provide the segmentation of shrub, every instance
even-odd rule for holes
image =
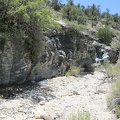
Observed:
[[[98,37],[101,41],[102,42],[108,45],[111,43],[113,34],[110,28],[108,27],[103,27],[105,28],[100,28],[98,32]]]
[[[120,118],[120,105],[116,105],[116,112],[117,118]]]
[[[82,17],[80,16],[77,17],[77,20],[78,24],[85,24],[87,20],[86,16],[84,14]]]
[[[69,120],[90,120],[90,115],[87,111],[87,113],[81,113],[79,111],[77,115],[73,115]]]
[[[75,66],[71,66],[69,70],[66,72],[66,76],[77,76],[79,74],[80,70],[80,68]]]
[[[115,108],[116,112],[116,115],[119,119],[120,117],[120,73],[119,75],[120,71],[120,66],[119,68],[120,64],[120,59],[119,61],[118,59],[117,64],[113,65],[109,64],[106,64],[105,67],[107,71],[108,76],[113,76],[113,80],[115,80],[113,83],[112,87],[112,91],[109,97],[108,98],[107,104],[108,102],[108,107],[112,109]]]
[[[107,59],[106,61],[104,61],[103,65],[102,63],[104,70],[105,68],[105,76],[108,80],[111,76],[115,76],[116,74],[116,70],[114,70],[114,68],[115,66],[111,64],[110,63]]]
[[[79,25],[80,24],[86,24],[87,18],[83,11],[79,8],[77,6],[68,4],[69,5],[64,6],[62,10],[63,16],[63,18],[65,18],[70,21],[77,21]]]

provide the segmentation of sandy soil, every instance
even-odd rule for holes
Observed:
[[[69,77],[63,76],[65,77],[59,77],[47,80],[42,81],[36,84],[36,86],[31,89],[26,90],[21,93],[16,95],[14,98],[10,99],[6,99],[0,98],[0,120],[34,120],[36,116],[42,114],[46,120],[68,120],[72,114],[77,114],[78,110],[82,112],[89,112],[90,114],[91,120],[117,120],[112,112],[107,109],[107,98],[109,95],[111,87],[111,83],[105,82],[106,83],[103,82],[104,74],[100,72],[95,72],[92,74],[82,75],[78,77],[69,76]]]

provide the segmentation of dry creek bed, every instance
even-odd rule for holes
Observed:
[[[72,114],[77,114],[78,110],[84,112],[89,112],[91,120],[117,120],[112,112],[107,109],[107,98],[109,95],[111,88],[111,83],[107,82],[103,82],[104,74],[101,72],[93,72],[95,73],[91,74],[82,75],[78,77],[69,76],[69,77],[64,76],[46,80],[37,83],[32,85],[24,86],[16,88],[12,91],[9,89],[6,90],[6,92],[1,90],[0,101],[0,120],[33,120],[37,119],[42,120],[68,120]]]

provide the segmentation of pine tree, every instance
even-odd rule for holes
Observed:
[[[73,5],[74,5],[73,0],[67,0],[68,3],[66,4]]]
[[[54,10],[59,11],[60,9],[60,5],[58,0],[52,0],[52,8],[53,6]]]

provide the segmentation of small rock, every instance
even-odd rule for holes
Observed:
[[[28,116],[31,118],[33,118],[35,116],[32,114]]]
[[[116,108],[112,109],[112,113],[115,114],[116,113],[116,109],[114,109]]]
[[[54,116],[46,115],[48,116],[43,116],[44,120],[54,120],[55,119]]]
[[[8,116],[5,115],[1,115],[0,118],[6,118]]]
[[[36,103],[40,103],[38,102],[43,101],[46,99],[42,96],[38,95],[33,95],[32,97],[32,101]]]
[[[40,101],[40,105],[45,105],[45,101]]]
[[[34,115],[35,119],[42,119],[42,116],[40,114],[36,114]],[[43,118],[43,120],[44,120],[44,119]]]
[[[50,116],[46,113],[47,112],[42,109],[40,109],[36,112],[35,113],[34,115],[35,119],[45,119],[47,115],[48,116]]]
[[[44,120],[54,120],[54,116],[51,116],[47,114],[48,115],[45,115],[35,114],[35,119]]]
[[[81,95],[76,91],[74,89],[73,94],[74,95]]]
[[[58,108],[52,108],[56,111],[60,111],[62,109]]]

